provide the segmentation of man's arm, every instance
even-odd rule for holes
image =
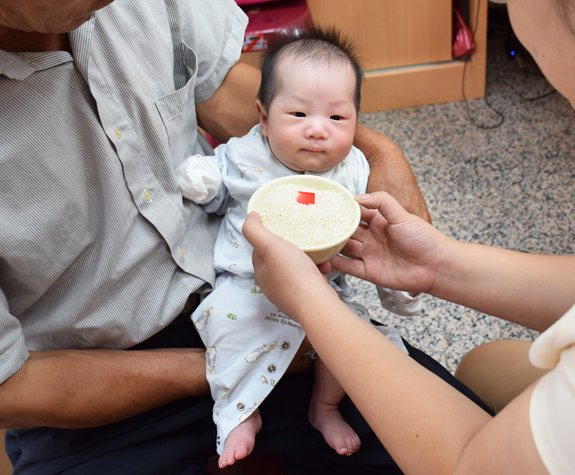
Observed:
[[[420,191],[415,177],[404,154],[390,138],[358,123],[353,144],[362,151],[368,160],[371,170],[367,192],[385,191],[392,195],[407,211],[420,217],[431,223],[431,218],[424,199]]]
[[[259,70],[243,63],[236,63],[229,71],[222,84],[212,96],[204,102],[196,104],[196,109],[199,126],[215,138],[222,142],[226,142],[232,137],[239,137],[245,135],[255,125],[259,122],[259,115],[255,103],[261,80],[261,74]]]
[[[99,426],[118,421],[181,398],[206,394],[210,391],[205,376],[205,355],[203,349],[162,349],[141,351],[101,350],[58,350],[30,353],[30,357],[20,370],[0,385],[0,428],[25,428],[43,426],[66,428],[78,428]]]

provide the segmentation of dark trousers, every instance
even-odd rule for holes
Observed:
[[[214,454],[216,433],[212,418],[213,399],[207,395],[177,401],[116,423],[101,427],[85,429],[59,429],[46,427],[8,431],[6,435],[6,450],[14,468],[14,474],[44,475],[58,474],[77,475],[156,475],[205,474],[208,456]],[[341,414],[360,436],[362,444],[360,450],[349,457],[339,455],[325,443],[321,434],[309,425],[307,416],[314,375],[313,367],[304,372],[285,376],[260,408],[263,426],[256,440],[255,453],[285,453],[288,474],[304,475],[309,474],[395,474],[401,472],[347,396],[340,405]],[[133,349],[180,347],[203,347],[202,343],[190,320],[172,325]],[[466,395],[491,414],[491,410],[474,394],[431,357],[405,343],[412,358]],[[378,394],[373,394],[375,404]]]

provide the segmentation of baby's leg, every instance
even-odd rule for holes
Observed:
[[[359,437],[355,432],[345,421],[338,410],[338,406],[345,394],[344,390],[333,376],[325,364],[318,358],[315,364],[315,381],[309,411],[309,420],[313,427],[320,431],[326,441],[338,454],[345,455],[350,455],[359,449],[361,443]]]
[[[255,445],[255,437],[261,428],[262,424],[261,417],[258,408],[250,416],[233,430],[228,437],[225,443],[224,448],[218,463],[221,469],[234,464],[238,460],[244,459],[251,453]]]

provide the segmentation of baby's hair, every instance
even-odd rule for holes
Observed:
[[[333,28],[322,28],[315,26],[294,30],[271,38],[268,43],[268,47],[261,57],[262,80],[258,94],[258,98],[267,111],[273,99],[279,91],[278,82],[276,76],[277,65],[282,58],[291,54],[296,55],[297,59],[304,61],[330,63],[334,62],[347,63],[351,66],[356,78],[356,87],[354,101],[356,111],[359,113],[361,96],[361,86],[364,75],[353,43],[340,32]]]

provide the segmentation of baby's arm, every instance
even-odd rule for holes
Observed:
[[[176,168],[175,173],[176,180],[181,189],[183,197],[197,204],[202,205],[203,209],[208,213],[223,214],[231,199],[226,186],[222,177],[226,170],[226,154],[228,149],[227,145],[223,144],[215,148],[215,156],[207,156],[195,155],[187,158]]]
[[[215,198],[220,188],[221,182],[221,174],[219,168],[207,157],[199,155],[193,155],[185,159],[175,170],[175,175],[183,196],[197,204],[204,204]]]

